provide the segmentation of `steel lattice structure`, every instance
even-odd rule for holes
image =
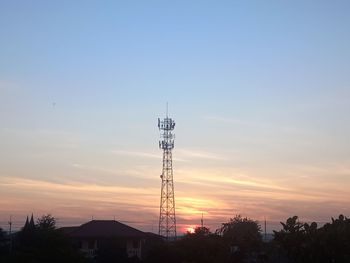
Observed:
[[[159,235],[163,236],[168,240],[176,239],[176,227],[175,206],[174,187],[173,178],[172,155],[172,150],[174,147],[174,140],[175,136],[171,133],[174,130],[175,124],[174,120],[168,117],[168,113],[163,120],[158,119],[158,127],[161,132],[161,139],[159,142],[159,148],[163,150],[163,164],[161,178],[161,194],[160,205],[159,228]]]

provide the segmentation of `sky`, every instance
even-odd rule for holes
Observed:
[[[177,224],[179,233],[199,224],[203,213],[204,222],[212,231],[237,214],[261,221],[267,220],[268,231],[281,228],[279,222],[297,214],[302,221],[326,222],[340,214],[350,216],[350,28],[350,1],[151,1],[32,1],[0,0],[0,226],[7,231],[10,214],[17,230],[22,226],[27,215],[39,216],[50,213],[57,218],[59,225],[77,225],[93,219],[115,219],[145,231],[158,232],[158,226],[162,153],[158,147],[159,133],[156,119],[164,116],[168,101],[170,115],[176,122],[173,158]]]

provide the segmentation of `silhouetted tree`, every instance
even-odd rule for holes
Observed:
[[[262,242],[261,232],[261,228],[258,222],[253,220],[246,217],[244,219],[241,215],[237,215],[233,218],[231,218],[229,222],[223,223],[221,228],[217,230],[217,233],[221,234],[226,243],[230,246],[231,255],[235,261],[240,261],[247,257],[253,253],[258,252]]]
[[[5,235],[5,230],[4,232],[2,228],[0,228],[0,238],[3,238]]]
[[[227,262],[228,249],[225,245],[221,236],[211,233],[209,229],[205,227],[197,227],[193,233],[188,233],[183,237],[171,242],[166,242],[160,239],[154,239],[144,261],[147,263],[159,263],[163,262],[172,263],[209,263],[214,262],[223,263]]]
[[[50,214],[46,214],[48,215],[43,215],[43,216],[37,219],[37,222],[36,227],[40,230],[54,230],[56,227],[56,219]]]
[[[9,240],[6,235],[6,232],[1,229],[3,228],[0,228],[0,262],[3,262],[5,257],[9,252],[9,244],[8,242]]]
[[[328,262],[342,262],[340,263],[350,262],[350,219],[342,215],[339,215],[338,219],[332,218],[332,222],[326,224],[318,230],[318,236],[320,243],[322,247],[322,255],[323,259],[328,260]]]
[[[45,215],[37,220],[37,224],[33,227],[28,227],[30,224],[25,227],[18,233],[13,252],[9,258],[8,262],[18,262],[39,263],[50,262],[54,263],[63,262],[85,262],[85,258],[76,250],[72,246],[70,242],[64,234],[60,230],[56,229],[56,219],[50,215]]]
[[[340,215],[338,219],[332,219],[332,223],[326,223],[322,228],[317,228],[317,224],[314,222],[310,224],[299,222],[298,217],[296,216],[287,219],[286,223],[281,223],[283,227],[281,231],[274,231],[274,243],[284,251],[289,259],[297,263],[316,262],[325,263],[338,262],[336,263],[350,262],[350,220],[342,215]]]
[[[2,228],[0,228],[0,246],[4,241],[5,243],[6,234],[5,230],[4,232]]]
[[[162,241],[158,240],[160,241],[155,241],[153,244],[149,244],[148,252],[146,256],[143,261],[146,263],[177,263],[184,262],[185,256],[185,252],[183,248],[179,246],[179,239],[178,241],[170,242],[165,242],[163,239]]]
[[[302,257],[304,253],[303,241],[305,238],[304,234],[305,232],[304,228],[304,224],[299,221],[298,216],[294,216],[287,219],[286,223],[280,222],[282,226],[282,230],[278,231],[274,231],[274,237],[275,243],[281,247],[282,251],[286,252],[288,258],[295,260],[297,260]]]
[[[197,227],[193,233],[187,233],[182,240],[178,240],[178,247],[184,251],[184,258],[186,262],[200,263],[223,262],[227,262],[228,257],[229,253],[229,248],[224,242],[223,238],[217,234],[211,233],[209,229],[205,227]]]
[[[208,236],[213,234],[211,233],[209,228],[202,226],[204,227],[196,227],[194,231],[194,233],[192,233],[188,232],[187,235],[192,236],[190,235],[199,236]]]

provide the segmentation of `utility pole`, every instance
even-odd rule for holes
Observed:
[[[266,224],[266,216],[264,219],[264,231],[265,243],[267,241],[267,237]]]
[[[10,246],[9,251],[10,249],[10,255],[12,252],[12,248],[13,244],[12,237],[12,215],[10,215],[10,219],[8,223],[9,225],[9,230],[10,242]]]

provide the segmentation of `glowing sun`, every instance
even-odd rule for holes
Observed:
[[[195,233],[195,228],[191,226],[185,228],[186,232],[191,233],[191,234]]]

